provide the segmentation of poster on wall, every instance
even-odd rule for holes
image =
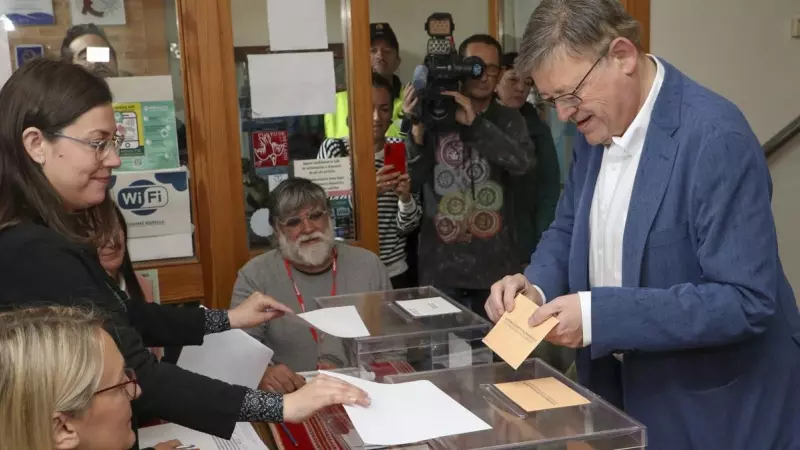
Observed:
[[[25,26],[52,25],[55,24],[55,20],[52,0],[5,0],[3,3],[4,7],[2,12],[14,25]]]
[[[108,78],[108,82],[116,101],[113,105],[119,134],[125,137],[119,153],[123,163],[117,171],[141,171],[179,168],[180,164],[176,119],[171,80],[170,76]]]
[[[122,25],[126,24],[125,9],[123,0],[70,0],[70,4],[72,20],[73,25],[93,23],[100,26],[107,25]]]
[[[287,131],[257,131],[252,133],[252,142],[254,158],[254,164],[256,168],[268,167],[285,166],[289,164],[288,143],[288,135]]]
[[[340,158],[298,160],[294,161],[294,172],[293,176],[296,178],[304,178],[312,181],[321,186],[326,192],[329,197],[342,196],[346,196],[352,194],[351,167],[350,157],[342,157]]]
[[[15,47],[15,54],[16,68],[20,67],[27,62],[33,59],[44,56],[44,47],[41,45],[19,45]]]

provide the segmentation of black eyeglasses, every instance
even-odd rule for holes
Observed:
[[[558,105],[565,107],[577,107],[584,101],[577,94],[582,87],[584,83],[597,65],[608,53],[608,49],[606,49],[600,57],[599,57],[576,87],[572,92],[557,96],[558,97],[547,99],[542,99],[543,102],[554,108]]]
[[[137,381],[136,376],[134,370],[129,368],[125,368],[124,373],[127,381],[96,391],[93,395],[98,395],[108,391],[123,388],[127,397],[131,400],[136,399]]]
[[[85,140],[77,138],[60,133],[49,133],[53,136],[70,140],[86,145],[94,150],[99,161],[102,161],[112,150],[118,154],[124,140],[124,136],[117,134],[108,139],[96,140]]]
[[[319,225],[328,217],[328,212],[323,210],[314,210],[303,216],[297,216],[291,217],[279,222],[282,226],[291,229],[295,229],[302,225],[307,218],[312,224]]]

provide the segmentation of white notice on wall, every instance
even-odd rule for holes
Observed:
[[[320,185],[325,190],[329,197],[350,195],[352,192],[351,169],[350,157],[343,157],[339,158],[302,160],[294,160],[294,178],[306,178]]]
[[[7,19],[0,20],[0,86],[1,88],[10,77],[13,71],[9,45],[9,41],[6,27]]]
[[[270,50],[275,51],[285,51],[319,49],[327,49],[328,45],[325,0],[268,0],[268,25]]]
[[[336,107],[335,103],[336,87],[332,52],[310,52],[306,53],[287,53],[248,55],[248,67],[251,92],[252,112],[254,118],[265,118],[324,114],[335,111]]]

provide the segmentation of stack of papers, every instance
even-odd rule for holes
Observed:
[[[268,449],[250,423],[242,422],[236,424],[233,434],[230,440],[223,439],[178,425],[172,423],[143,428],[139,429],[139,448],[153,447],[159,443],[177,439],[184,445],[194,445],[197,449],[206,450],[264,450]]]
[[[460,313],[463,311],[459,308],[441,297],[426,298],[412,300],[396,301],[398,305],[414,317],[421,317]]]
[[[319,371],[327,375],[338,378],[354,385],[367,392],[371,400],[370,407],[350,406],[344,407],[356,430],[365,444],[370,446],[391,445],[403,445],[448,436],[492,429],[489,425],[450,397],[428,380],[423,380],[397,384],[381,384],[327,371]]]

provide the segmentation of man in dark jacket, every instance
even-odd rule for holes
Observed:
[[[419,266],[421,285],[433,285],[482,316],[486,315],[483,305],[493,278],[519,269],[520,262],[517,256],[516,227],[512,179],[528,172],[534,167],[536,159],[524,120],[517,111],[494,102],[494,93],[500,70],[501,46],[489,35],[475,35],[465,40],[458,49],[462,57],[473,56],[481,58],[486,66],[482,78],[464,81],[460,92],[444,93],[454,98],[457,108],[455,116],[459,128],[451,133],[426,131],[422,123],[414,124],[407,143],[409,154],[409,168],[414,190],[421,190],[424,206],[419,241]],[[405,92],[404,111],[412,115],[418,101],[412,87]]]

